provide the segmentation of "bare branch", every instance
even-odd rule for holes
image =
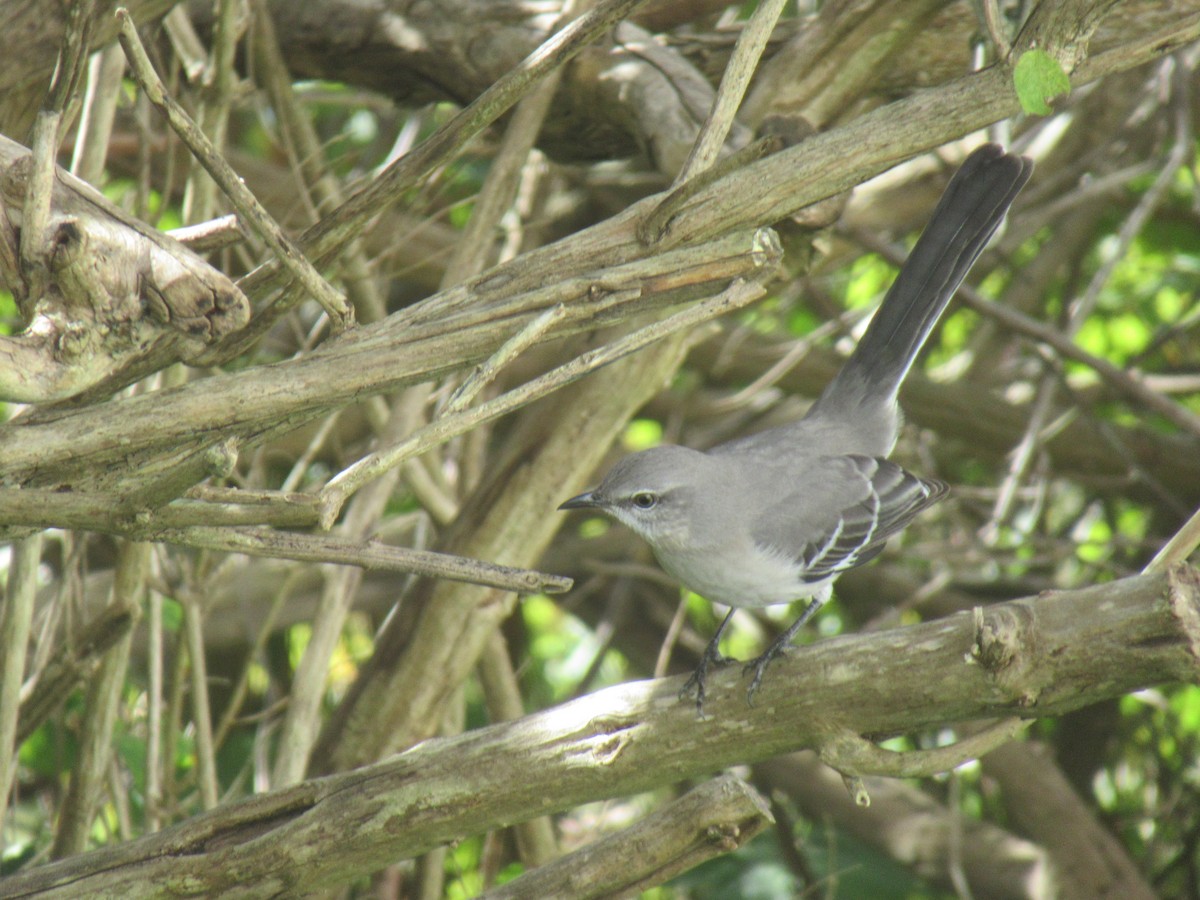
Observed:
[[[183,878],[194,893],[216,893],[236,887],[281,893],[319,890],[373,868],[490,827],[601,799],[619,796],[819,744],[832,722],[860,735],[904,732],[1016,711],[1031,715],[1055,715],[1158,682],[1195,679],[1200,661],[1200,574],[1187,568],[995,606],[987,610],[981,631],[970,612],[918,626],[822,641],[781,661],[763,685],[755,707],[747,707],[737,673],[721,673],[710,695],[707,718],[696,720],[693,704],[678,701],[679,678],[619,685],[539,713],[452,737],[431,740],[384,762],[241,801],[155,835],[11,876],[4,887],[15,898],[68,887],[76,893],[119,893],[130,898],[162,896]]]
[[[149,100],[164,113],[172,127],[221,188],[244,221],[250,225],[288,271],[327,312],[336,330],[340,331],[353,323],[353,312],[344,299],[320,274],[274,220],[220,153],[212,142],[170,95],[156,73],[142,45],[132,18],[126,9],[120,7],[116,13],[120,30],[120,39],[133,73]]]
[[[722,775],[697,787],[671,803],[646,815],[634,824],[481,895],[481,900],[518,900],[535,897],[606,898],[631,895],[663,883],[678,874],[712,858],[742,847],[774,821],[766,802],[755,790],[733,775]]]

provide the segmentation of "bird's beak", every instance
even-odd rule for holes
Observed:
[[[578,495],[562,503],[558,508],[560,510],[565,510],[595,508],[600,506],[592,491],[588,491]]]

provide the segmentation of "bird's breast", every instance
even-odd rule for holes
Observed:
[[[731,546],[711,547],[702,552],[657,549],[656,554],[663,569],[689,589],[714,602],[737,607],[761,607],[790,602],[819,594],[827,586],[825,582],[807,584],[800,580],[801,566],[797,562],[755,547],[742,548]]]

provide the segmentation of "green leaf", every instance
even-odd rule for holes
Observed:
[[[1022,54],[1014,70],[1014,86],[1023,110],[1030,115],[1049,115],[1052,111],[1047,101],[1069,92],[1070,82],[1067,74],[1054,58],[1043,50],[1031,50]]]

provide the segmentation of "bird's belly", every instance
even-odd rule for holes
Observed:
[[[807,585],[800,578],[800,565],[779,556],[760,552],[745,556],[738,554],[735,559],[723,558],[721,552],[707,553],[658,553],[658,559],[665,571],[688,588],[709,600],[730,606],[743,607],[761,607],[790,602],[820,594],[827,590],[831,578]]]

